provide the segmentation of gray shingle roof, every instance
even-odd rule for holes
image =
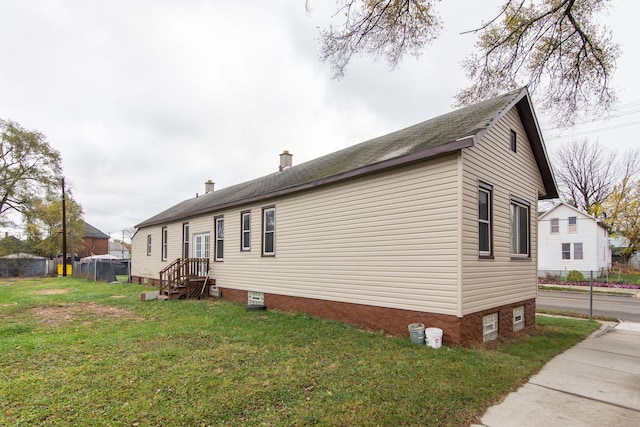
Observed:
[[[84,223],[85,225],[85,229],[83,237],[92,238],[105,239],[109,239],[109,235],[108,235],[96,228],[89,224],[85,221]]]
[[[546,155],[528,99],[527,89],[520,89],[469,106],[386,135],[366,141],[266,176],[211,192],[182,202],[135,226],[139,228],[165,223],[221,209],[309,188],[383,169],[432,157],[471,146],[500,118],[513,106],[524,101],[526,105],[518,105],[520,114],[526,113],[522,119],[534,122],[527,127],[527,133],[533,132],[537,135],[528,135],[533,144],[541,145],[536,156],[539,167],[548,167]],[[545,179],[550,195],[555,193],[555,182],[549,168],[550,179]]]

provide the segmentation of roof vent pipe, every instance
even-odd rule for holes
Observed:
[[[287,167],[291,167],[292,165],[292,159],[293,155],[289,153],[289,151],[288,150],[284,150],[282,154],[278,155],[280,156],[280,163],[279,170],[282,171]]]
[[[214,191],[214,187],[215,183],[210,179],[206,182],[205,183],[205,194],[209,193]]]

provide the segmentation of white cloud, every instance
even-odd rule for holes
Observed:
[[[282,150],[289,149],[296,164],[449,111],[455,92],[466,84],[459,63],[473,47],[473,36],[458,33],[475,28],[481,19],[489,20],[497,7],[487,9],[485,2],[443,2],[438,5],[445,26],[440,39],[419,59],[407,58],[391,73],[385,63],[361,57],[352,62],[343,81],[331,80],[329,68],[318,61],[318,26],[326,25],[336,5],[332,2],[313,1],[314,13],[306,15],[304,1],[254,1],[236,2],[205,0],[183,2],[160,0],[94,2],[83,0],[7,0],[0,3],[0,118],[15,120],[28,129],[36,129],[46,134],[51,144],[62,152],[64,170],[76,199],[83,205],[87,222],[108,233],[130,227],[177,202],[203,192],[206,179],[213,179],[220,188],[276,171]],[[631,99],[639,99],[633,64],[621,60],[618,83]],[[612,29],[632,41],[635,36],[623,26]],[[614,17],[619,20],[634,15],[628,9]]]

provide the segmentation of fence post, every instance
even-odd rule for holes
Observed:
[[[589,316],[589,320],[592,320],[593,302],[593,272],[594,271],[590,270],[590,301]]]

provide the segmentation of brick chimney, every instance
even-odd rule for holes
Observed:
[[[292,159],[293,155],[289,153],[289,151],[288,150],[284,150],[282,154],[278,155],[280,156],[280,163],[279,170],[282,171],[287,167],[291,167],[292,165]]]
[[[209,193],[214,191],[214,187],[215,183],[210,179],[206,182],[205,183],[205,194]]]

